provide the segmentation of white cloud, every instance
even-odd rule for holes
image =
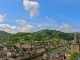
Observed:
[[[27,24],[25,20],[18,20],[15,22],[19,23],[22,27],[21,28],[22,31],[20,32],[33,32],[37,30],[34,26]]]
[[[5,17],[5,13],[4,15],[0,15],[0,22],[3,22]]]
[[[25,20],[16,20],[16,22],[25,27],[26,25],[27,27],[27,24]]]
[[[11,26],[8,24],[0,24],[0,29],[10,33],[17,33],[19,28],[15,26]]]
[[[42,28],[42,24],[38,24],[38,26],[41,30]]]
[[[39,5],[39,3],[37,2],[27,0],[23,0],[23,4],[25,8],[25,10],[29,11],[30,13],[30,17],[32,18],[39,15],[39,9],[38,11]]]
[[[60,31],[67,32],[75,32],[75,29],[74,29],[66,23],[62,23],[62,24],[59,29]]]
[[[52,24],[56,22],[54,19],[50,18],[47,16],[46,15],[45,19],[52,23]]]
[[[0,24],[0,30],[3,30],[10,33],[11,33],[24,32],[33,32],[38,30],[33,26],[28,24],[27,24],[25,20],[17,20],[16,22],[20,24],[22,26],[12,26],[8,24]]]

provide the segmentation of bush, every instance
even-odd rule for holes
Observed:
[[[80,57],[80,52],[77,52],[75,51],[71,53],[70,56],[69,60],[75,60]]]

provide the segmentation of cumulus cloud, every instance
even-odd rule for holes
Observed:
[[[12,26],[8,24],[0,24],[0,30],[3,30],[10,33],[11,33],[24,32],[33,32],[37,30],[34,26],[27,24],[25,20],[17,20],[16,22],[20,24],[22,26]]]
[[[21,29],[22,31],[20,32],[33,32],[37,30],[34,26],[27,24],[28,23],[24,20],[17,20],[16,22],[20,24],[22,26]]]
[[[39,3],[37,2],[27,0],[23,0],[23,3],[25,10],[29,11],[30,15],[31,19],[32,18],[39,15],[39,9],[38,11],[39,5]]]
[[[42,24],[38,24],[38,26],[41,30],[42,28]]]
[[[0,15],[0,22],[3,22],[5,17],[5,13],[4,15]]]
[[[19,29],[20,28],[15,26],[11,26],[8,24],[0,24],[0,29],[10,33],[17,33]]]
[[[27,27],[27,22],[24,20],[16,20],[16,22],[25,27],[26,25]]]
[[[75,32],[75,29],[74,29],[66,23],[62,23],[62,25],[61,25],[59,30],[63,31],[64,32]]]

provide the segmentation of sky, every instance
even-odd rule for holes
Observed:
[[[5,32],[11,33],[26,32],[34,32],[45,29],[56,30],[58,30],[64,32],[80,32],[80,0],[5,0],[7,1],[3,0],[0,0],[0,30],[7,31]]]

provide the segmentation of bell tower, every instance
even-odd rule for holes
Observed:
[[[71,48],[71,52],[76,51],[76,52],[80,52],[80,44],[79,44],[75,33],[74,38],[73,42],[72,40]]]

